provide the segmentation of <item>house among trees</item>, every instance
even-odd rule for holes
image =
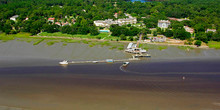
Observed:
[[[20,15],[15,15],[11,17],[10,20],[16,21],[16,20],[19,16]]]
[[[107,19],[105,20],[100,20],[94,21],[94,23],[96,26],[105,27],[110,27],[110,25],[115,24],[117,23],[112,19]]]
[[[50,22],[54,23],[55,18],[48,18],[48,22]]]
[[[130,18],[127,18],[115,20],[111,19],[101,20],[94,21],[94,23],[96,26],[105,27],[110,27],[110,25],[114,24],[118,24],[119,26],[129,24],[136,24],[137,23],[137,19],[134,17]]]
[[[136,24],[137,23],[137,19],[134,17],[131,18],[119,19],[116,21],[118,25],[119,23],[120,27],[121,25],[132,24]]]
[[[171,24],[169,20],[158,20],[158,27],[163,28],[169,28],[167,27]]]
[[[184,29],[188,32],[192,34],[194,33],[194,29],[187,26],[184,26]]]
[[[215,33],[216,31],[216,29],[207,29],[206,32],[211,32]]]

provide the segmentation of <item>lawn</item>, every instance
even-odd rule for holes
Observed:
[[[211,48],[220,49],[220,42],[214,41],[209,41],[208,44],[209,48]]]

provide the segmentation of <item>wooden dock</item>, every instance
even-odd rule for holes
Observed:
[[[68,61],[68,64],[75,64],[88,63],[110,63],[119,62],[132,61],[136,61],[140,59],[137,58],[131,58],[127,59],[121,59],[115,60],[111,59],[101,60],[87,61]],[[112,60],[112,62],[107,61],[109,60]]]

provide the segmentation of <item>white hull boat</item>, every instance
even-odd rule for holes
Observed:
[[[68,65],[68,61],[64,60],[64,61],[58,63],[61,65]]]
[[[127,66],[129,63],[130,62],[125,62],[124,61],[123,66]]]

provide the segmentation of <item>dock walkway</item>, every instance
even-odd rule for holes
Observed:
[[[127,59],[120,59],[116,60],[110,59],[111,60],[113,61],[111,62],[106,61],[109,59],[103,60],[99,60],[91,61],[69,61],[68,64],[73,64],[86,63],[108,63],[119,62],[132,61],[136,61],[141,59],[135,58],[131,58]]]

